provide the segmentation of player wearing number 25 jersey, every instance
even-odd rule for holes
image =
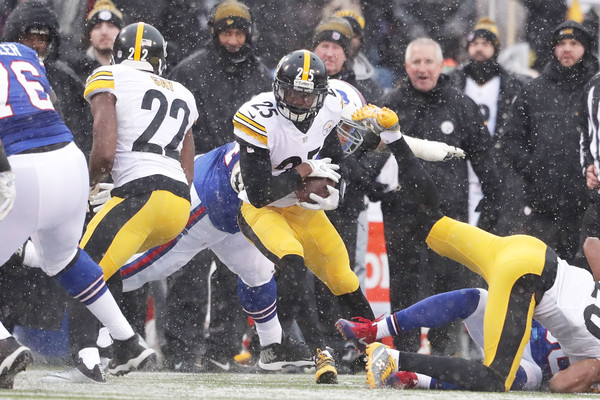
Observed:
[[[115,184],[111,198],[89,223],[80,244],[102,268],[108,284],[120,289],[120,274],[114,274],[131,256],[172,240],[183,230],[189,217],[190,207],[190,184],[193,178],[193,162],[194,148],[191,127],[198,115],[193,95],[180,84],[160,76],[165,67],[166,43],[160,32],[150,25],[140,22],[126,26],[119,32],[113,48],[113,65],[97,68],[87,80],[84,96],[90,103],[94,121],[93,144],[89,162],[90,183],[92,187],[106,178],[109,172]],[[77,338],[79,349],[95,347],[97,332],[93,323]]]
[[[301,273],[306,265],[338,297],[346,316],[373,316],[372,311],[360,289],[358,279],[351,269],[348,254],[342,239],[322,210],[336,208],[339,197],[338,189],[330,190],[331,195],[316,205],[307,205],[299,202],[295,194],[306,177],[329,177],[335,180],[340,178],[331,162],[338,163],[344,155],[334,128],[340,120],[343,107],[341,96],[329,88],[324,64],[315,54],[305,50],[298,50],[283,57],[276,70],[273,91],[260,94],[242,106],[234,116],[234,133],[240,146],[240,169],[245,188],[238,196],[243,200],[238,217],[238,223],[243,234],[281,270],[281,280],[296,281],[290,275]],[[316,383],[334,383],[337,375],[329,354],[317,350]],[[294,295],[301,304],[304,287],[284,293],[288,300]]]

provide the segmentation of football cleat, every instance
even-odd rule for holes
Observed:
[[[123,375],[137,369],[150,368],[156,367],[157,361],[156,353],[137,332],[132,338],[123,341],[115,340],[113,344],[114,350],[114,358],[111,359],[108,365],[108,371],[113,375]]]
[[[352,320],[340,319],[335,323],[336,329],[340,332],[344,339],[352,343],[360,353],[365,353],[367,345],[376,341],[377,327],[375,321],[371,321],[362,317],[354,317]]]
[[[20,344],[12,335],[7,338],[0,340],[0,388],[5,389],[12,389],[16,374],[26,369],[28,365],[33,362],[33,356],[31,350],[27,347]]]
[[[367,383],[371,389],[384,387],[387,378],[397,370],[396,363],[392,356],[386,351],[389,347],[381,343],[376,342],[368,345],[366,350],[367,358],[367,363],[366,367],[367,375]]]
[[[359,109],[352,114],[352,119],[357,122],[360,122],[373,131],[377,135],[384,131],[399,131],[400,128],[398,123],[399,121],[397,114],[392,110],[386,107],[380,108],[374,105],[370,104]]]
[[[46,383],[106,383],[106,374],[104,368],[101,364],[96,364],[93,369],[90,370],[84,363],[82,359],[80,358],[75,367],[64,371],[54,373],[41,378],[41,382]]]
[[[281,344],[276,343],[266,346],[261,349],[258,365],[261,369],[275,371],[290,366],[302,367],[314,365],[314,361],[308,346],[304,343],[296,341],[284,335]]]
[[[325,350],[317,349],[316,354],[314,360],[316,373],[315,376],[315,382],[318,384],[337,384],[337,371],[335,366],[335,362],[331,354],[331,349],[327,348]]]
[[[407,371],[397,371],[389,376],[384,383],[385,386],[394,388],[399,389],[411,389],[415,387],[418,382],[418,378],[416,373]]]

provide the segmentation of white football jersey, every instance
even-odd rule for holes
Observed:
[[[180,162],[180,155],[185,134],[196,120],[198,116],[195,100],[191,92],[177,82],[166,79],[154,74],[122,65],[111,65],[97,68],[87,80],[84,95],[89,102],[96,93],[108,92],[116,96],[117,130],[117,145],[114,163],[111,174],[116,187],[140,178],[153,175],[162,175],[188,184]]]
[[[600,297],[592,276],[588,271],[578,267],[572,266],[559,258],[556,278],[553,286],[545,292],[540,302],[535,309],[534,318],[547,328],[558,341],[565,355],[569,357],[571,363],[587,358],[593,358],[600,359],[600,338],[591,333],[590,328],[600,336]]]
[[[233,119],[235,136],[256,147],[269,150],[272,168],[272,174],[276,176],[291,168],[296,166],[307,160],[316,158],[324,143],[326,137],[331,133],[335,134],[335,128],[340,119],[343,103],[340,95],[335,91],[330,90],[325,99],[323,106],[316,116],[309,130],[305,133],[296,128],[293,122],[279,114],[273,92],[265,92],[258,95],[243,105],[236,113]],[[270,206],[281,207],[286,207],[298,204],[297,196],[292,192],[285,197],[270,204]],[[243,201],[249,202],[245,190],[238,195]]]

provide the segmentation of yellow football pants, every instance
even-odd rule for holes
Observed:
[[[504,387],[509,390],[513,382],[525,347],[529,339],[535,303],[535,291],[545,267],[547,246],[541,241],[531,236],[519,235],[500,237],[459,221],[444,217],[435,223],[426,240],[430,248],[440,255],[445,256],[465,265],[471,270],[484,278],[489,286],[489,295],[484,320],[484,364],[506,378]]]
[[[164,190],[159,190],[125,199],[113,196],[100,210],[89,223],[81,241],[80,245],[103,269],[106,281],[125,264],[131,256],[167,242],[176,237],[183,229],[188,221],[190,209],[190,201]]]
[[[340,236],[323,211],[316,211],[294,206],[284,208],[268,207],[257,208],[248,203],[243,202],[241,207],[242,221],[238,221],[241,229],[245,236],[266,256],[276,264],[286,255],[297,255],[303,257],[306,265],[320,280],[324,282],[334,295],[341,295],[354,292],[359,288],[359,282],[357,277],[350,267],[349,257],[345,246]]]

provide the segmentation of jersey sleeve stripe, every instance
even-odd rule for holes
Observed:
[[[114,92],[114,79],[96,79],[96,80],[89,82],[85,89],[83,97],[87,99],[90,94],[97,91],[110,91]]]
[[[250,137],[256,140],[257,140],[264,145],[267,146],[267,137],[253,130],[247,126],[239,122],[234,119],[233,123],[235,128],[243,132]]]
[[[234,116],[234,120],[238,119],[238,122],[241,122],[248,126],[253,128],[257,130],[257,132],[262,134],[266,134],[266,129],[263,125],[259,124],[250,118],[238,111]]]
[[[86,81],[86,85],[93,81],[97,79],[114,79],[113,74],[111,71],[99,71],[89,77]]]

